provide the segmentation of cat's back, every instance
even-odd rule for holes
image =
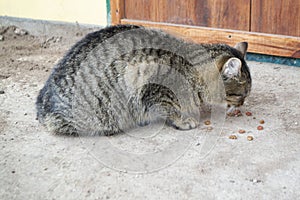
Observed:
[[[84,38],[79,41],[73,46],[70,49],[64,56],[55,66],[52,71],[48,79],[38,95],[36,104],[38,112],[38,117],[40,121],[43,121],[43,118],[47,112],[48,113],[53,106],[54,97],[57,93],[57,88],[69,87],[74,83],[71,81],[67,82],[66,79],[70,80],[74,80],[73,78],[79,69],[82,62],[86,59],[93,49],[103,42],[112,37],[120,33],[127,31],[141,28],[140,26],[130,25],[118,25],[116,26],[112,26],[102,29],[98,31],[87,34]]]

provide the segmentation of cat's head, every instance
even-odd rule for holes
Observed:
[[[246,97],[250,94],[251,86],[251,78],[249,69],[245,61],[245,57],[248,46],[247,42],[243,42],[236,44],[233,49],[231,46],[229,50],[232,55],[223,57],[221,66],[220,71],[223,81],[226,93],[226,99],[227,103],[230,108],[228,111],[230,112],[236,107],[243,105]]]

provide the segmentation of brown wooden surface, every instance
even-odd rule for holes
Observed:
[[[219,28],[223,28],[237,30],[241,30],[250,31],[250,12],[251,0],[200,0],[196,0],[197,4],[196,5],[197,12],[195,12],[197,19],[197,25],[201,26]]]
[[[156,22],[165,22],[169,23],[190,25],[211,27],[232,29],[239,30],[250,30],[250,10],[251,0],[190,0],[186,1],[180,0],[125,0],[125,18],[127,19],[142,20]]]
[[[300,0],[252,0],[251,23],[251,31],[258,32],[277,34],[293,36],[297,36],[300,37]]]
[[[111,23],[114,25],[119,24],[121,23],[121,19],[124,18],[124,5],[125,7],[124,1],[126,0],[110,0],[111,12]]]
[[[253,52],[257,53],[266,54],[289,57],[300,58],[300,38],[298,37],[283,36],[270,34],[255,33],[222,29],[211,28],[201,27],[163,23],[122,19],[121,22],[123,24],[131,24],[142,25],[148,27],[152,27],[162,29],[170,33],[186,39],[187,40],[191,40],[198,43],[226,43],[230,45],[233,45],[239,42],[246,41],[249,43],[249,52]]]
[[[128,23],[160,28],[173,33],[181,37],[201,43],[214,43],[218,42],[232,45],[238,42],[245,41],[249,42],[249,50],[250,52],[289,57],[300,58],[300,0],[276,0],[272,1],[264,0],[190,0],[186,1],[178,0],[111,0],[111,8],[112,24]],[[154,22],[169,22],[167,23],[152,23]],[[215,28],[206,28],[208,27],[217,27]],[[275,33],[273,34],[264,34],[266,33]]]

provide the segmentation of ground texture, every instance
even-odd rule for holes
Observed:
[[[54,35],[48,34],[34,36],[30,33],[24,34],[12,26],[4,26],[0,31],[0,72],[0,199],[300,199],[300,68],[265,63],[249,62],[253,79],[252,93],[241,110],[242,116],[236,117],[227,117],[221,126],[214,124],[204,125],[205,117],[201,119],[201,126],[195,130],[184,132],[185,136],[171,129],[158,127],[160,131],[158,135],[148,135],[149,129],[143,128],[132,133],[114,137],[78,138],[52,136],[36,121],[35,99],[50,73],[55,63],[60,59],[70,46],[80,39],[89,29],[62,30],[65,34]],[[158,152],[154,157],[145,154],[153,151]],[[236,135],[238,139],[229,139],[229,135]],[[245,129],[245,134],[238,133],[239,129]],[[256,130],[259,125],[263,126],[264,130]],[[247,136],[252,136],[254,140],[248,141]],[[253,116],[246,116],[247,111],[251,112]],[[112,146],[120,151],[111,150]],[[262,119],[266,122],[260,125]]]

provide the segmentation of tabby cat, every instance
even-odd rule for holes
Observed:
[[[244,58],[247,48],[247,42],[239,43],[233,48],[223,44],[197,44],[179,39],[160,30],[145,28],[141,26],[129,25],[118,25],[105,28],[89,34],[71,48],[53,70],[45,85],[39,93],[36,104],[38,120],[43,124],[54,134],[81,135],[85,136],[98,135],[110,135],[128,130],[134,127],[145,125],[157,120],[164,119],[167,124],[177,129],[186,130],[196,128],[198,124],[197,119],[186,114],[195,109],[192,104],[198,107],[206,102],[213,103],[212,97],[217,96],[227,103],[231,110],[235,107],[242,105],[245,99],[249,94],[251,87],[251,79],[249,70]],[[223,87],[224,95],[222,89],[219,79]]]

